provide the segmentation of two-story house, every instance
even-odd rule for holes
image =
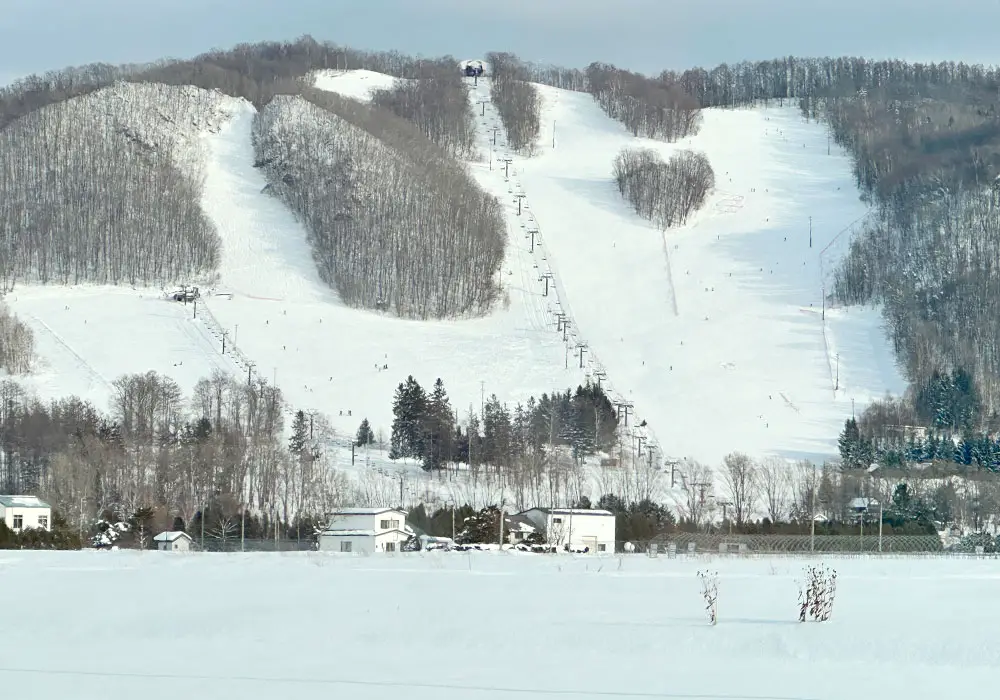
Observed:
[[[50,505],[35,496],[23,495],[0,495],[0,521],[4,522],[9,529],[18,532],[28,528],[51,530],[52,515]]]
[[[405,523],[406,511],[388,508],[343,508],[329,514],[328,526],[319,536],[319,551],[352,553],[397,552],[412,533]]]

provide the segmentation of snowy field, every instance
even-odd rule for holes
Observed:
[[[632,213],[611,182],[611,161],[623,145],[645,145],[668,152],[676,146],[632,138],[619,124],[606,117],[588,95],[539,86],[544,105],[543,132],[535,158],[515,157],[508,182],[498,158],[507,155],[502,132],[494,151],[491,128],[500,122],[491,104],[476,121],[483,158],[469,165],[480,184],[504,200],[510,219],[510,248],[501,273],[510,302],[483,319],[443,322],[407,321],[345,307],[318,276],[304,229],[278,200],[262,192],[266,182],[254,162],[250,135],[253,107],[232,98],[222,106],[229,121],[200,136],[204,210],[217,225],[223,244],[220,278],[193,319],[191,307],[162,300],[159,290],[19,287],[7,302],[35,330],[41,359],[38,372],[26,382],[45,398],[77,393],[106,409],[113,379],[123,373],[154,370],[174,377],[186,392],[216,367],[244,377],[249,370],[280,386],[292,408],[324,413],[346,439],[365,416],[388,437],[394,387],[412,373],[426,388],[442,377],[462,420],[492,392],[509,405],[540,393],[574,386],[603,369],[614,395],[631,399],[668,457],[689,457],[716,464],[729,450],[821,459],[836,454],[836,438],[854,400],[859,412],[871,398],[904,389],[873,309],[829,310],[825,327],[820,318],[821,273],[829,273],[849,236],[841,236],[821,260],[820,253],[846,226],[866,213],[852,184],[848,160],[835,148],[829,156],[824,128],[803,122],[792,107],[706,111],[703,129],[689,144],[706,152],[717,174],[717,191],[686,227],[661,233]],[[316,86],[361,99],[393,79],[367,70],[315,75]],[[559,310],[573,319],[568,345],[555,330]],[[481,80],[469,99],[489,98],[488,80]],[[554,287],[546,297],[540,274],[553,272]],[[235,354],[221,355],[222,330]],[[526,194],[518,216],[515,194]],[[576,343],[586,343],[582,367]],[[807,245],[811,215],[814,241]],[[530,228],[538,228],[532,251]]]
[[[18,602],[4,611],[4,634],[0,639],[0,680],[5,696],[21,700],[202,697],[252,700],[304,696],[377,700],[399,696],[412,700],[501,700],[517,698],[657,698],[731,700],[842,700],[861,696],[903,700],[988,697],[1000,659],[1000,608],[991,604],[1000,583],[996,560],[946,559],[826,560],[840,573],[833,617],[828,623],[797,623],[797,593],[805,559],[668,559],[445,553],[360,557],[320,554],[189,555],[124,552],[0,552],[0,596]],[[707,566],[719,572],[719,625],[707,625],[696,571]]]

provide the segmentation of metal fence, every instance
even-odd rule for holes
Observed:
[[[877,534],[869,535],[738,535],[691,533],[670,533],[645,542],[620,543],[618,550],[624,552],[654,553],[668,556],[679,554],[730,554],[734,555],[836,553],[853,554],[948,554],[953,553],[976,554],[975,548],[962,549],[946,548],[941,538],[935,535],[894,535],[881,537]]]
[[[223,540],[206,537],[203,544],[196,536],[192,544],[192,549],[198,551],[227,553],[242,552],[286,552],[315,551],[316,543],[310,539],[248,539],[242,540],[238,537]]]

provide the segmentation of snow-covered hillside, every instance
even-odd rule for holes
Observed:
[[[0,592],[18,601],[4,611],[5,634],[0,639],[0,676],[6,697],[34,700],[133,697],[156,700],[204,696],[259,700],[300,695],[375,700],[401,695],[411,700],[504,700],[516,698],[710,698],[730,700],[839,700],[860,695],[897,700],[988,697],[1000,657],[996,631],[1000,608],[991,603],[998,583],[994,560],[954,559],[827,560],[840,574],[831,621],[798,624],[797,592],[805,560],[547,556],[488,553],[355,557],[325,554],[194,555],[124,552],[15,552],[0,554]],[[719,572],[719,623],[708,626],[695,571],[707,567]],[[44,610],[45,654],[15,631],[36,629]],[[126,630],[128,643],[95,644],[95,630]],[[113,591],[113,604],[80,604],[87,591]]]
[[[734,110],[705,109],[701,133],[681,144],[670,145],[632,137],[621,125],[608,118],[589,95],[538,85],[544,103],[539,154],[530,159],[511,154],[513,192],[522,192],[539,228],[548,264],[562,292],[563,307],[574,319],[578,342],[586,342],[615,387],[648,422],[670,455],[717,463],[729,451],[820,459],[836,454],[836,438],[853,405],[859,410],[874,397],[904,389],[874,309],[841,309],[822,311],[823,276],[834,266],[851,232],[843,232],[867,213],[852,182],[849,160],[832,145],[820,124],[806,123],[792,106]],[[666,153],[681,146],[705,151],[716,173],[717,187],[706,206],[683,227],[662,233],[638,217],[621,198],[611,178],[612,160],[625,146],[646,146]],[[481,81],[478,98],[489,99],[488,81]]]
[[[460,415],[473,403],[478,411],[483,393],[511,402],[580,383],[585,375],[571,358],[567,361],[560,337],[546,329],[550,311],[525,241],[513,221],[511,252],[503,270],[510,300],[487,318],[439,323],[402,320],[341,306],[334,291],[319,279],[304,229],[280,201],[263,191],[267,183],[261,170],[255,169],[251,133],[254,109],[245,101],[228,99],[223,110],[229,119],[202,132],[200,172],[204,179],[203,206],[222,237],[222,261],[218,281],[199,305],[197,319],[193,307],[163,300],[160,290],[136,290],[21,286],[8,299],[12,309],[31,326],[39,340],[40,370],[25,382],[45,398],[77,393],[106,409],[111,393],[110,382],[121,373],[154,370],[173,377],[187,390],[216,367],[241,375],[250,370],[277,384],[292,407],[328,414],[334,428],[351,437],[364,416],[388,435],[394,388],[410,373],[427,386],[442,377]],[[499,191],[503,183],[487,176],[482,183]],[[221,355],[221,331],[228,332],[226,356]]]
[[[311,76],[314,85],[317,89],[335,92],[344,96],[363,101],[370,100],[372,91],[390,88],[397,79],[391,76],[363,69],[345,71],[329,70],[316,71]]]
[[[483,159],[468,165],[481,184],[504,201],[510,219],[510,246],[502,275],[510,303],[484,319],[444,322],[407,321],[344,307],[318,276],[304,229],[278,200],[266,194],[264,174],[253,167],[252,107],[242,101],[211,95],[208,120],[186,120],[199,129],[198,169],[204,180],[203,205],[224,241],[219,279],[194,319],[192,308],[162,300],[159,290],[19,287],[7,300],[39,337],[40,370],[27,382],[45,397],[77,393],[107,407],[111,382],[120,373],[152,369],[174,377],[185,389],[217,367],[238,374],[255,372],[280,386],[292,407],[326,413],[345,439],[365,416],[388,435],[393,390],[410,373],[426,385],[442,377],[461,416],[491,393],[508,402],[577,384],[605,369],[609,387],[633,402],[667,455],[715,462],[731,450],[824,458],[836,453],[835,437],[854,402],[859,411],[870,398],[903,388],[873,309],[833,309],[821,320],[821,274],[831,270],[850,235],[837,235],[866,212],[852,184],[847,159],[834,147],[829,156],[822,126],[804,123],[792,107],[707,111],[701,133],[686,144],[706,152],[717,174],[717,191],[686,227],[661,233],[632,213],[611,182],[611,161],[623,145],[645,145],[667,152],[677,147],[633,138],[586,95],[539,86],[545,104],[539,153],[531,160],[506,153],[501,132],[495,151],[490,143],[497,116],[489,104],[477,123]],[[371,88],[390,85],[393,78],[365,71],[315,75],[315,85],[365,100]],[[556,330],[559,311],[572,318],[568,344]],[[480,80],[469,99],[488,99],[488,80]],[[548,270],[555,277],[548,297],[540,276]],[[513,157],[509,182],[498,158]],[[221,355],[221,332],[228,332],[226,356]],[[581,370],[577,343],[586,343]],[[523,193],[521,216],[514,196]]]

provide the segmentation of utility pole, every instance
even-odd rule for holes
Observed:
[[[584,366],[584,353],[588,350],[588,346],[584,343],[579,343],[575,346],[579,352],[579,367],[582,369]]]
[[[839,352],[835,356],[836,363],[835,382],[835,391],[839,390]]]
[[[228,335],[228,331],[222,331],[222,354],[225,354],[226,346],[226,342]]]
[[[556,145],[556,120],[553,121],[552,138],[552,148],[555,149]]]
[[[252,372],[255,365],[253,362],[248,362],[248,386],[252,386]]]
[[[812,218],[810,215],[809,220],[809,247],[811,248],[813,247],[812,224]]]
[[[549,283],[553,277],[551,272],[546,272],[541,276],[540,280],[544,280],[545,286],[543,296],[548,296],[549,288]]]
[[[522,201],[527,196],[523,193],[518,193],[514,195],[514,196],[517,201],[518,207],[518,216],[521,216],[522,212]]]
[[[197,319],[197,299],[193,299],[193,318]]]

